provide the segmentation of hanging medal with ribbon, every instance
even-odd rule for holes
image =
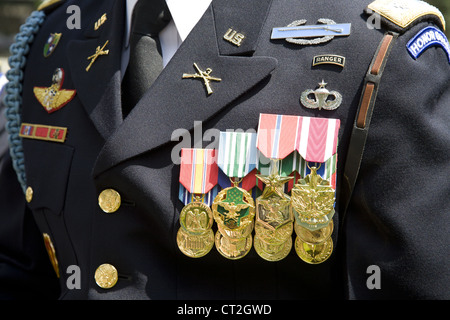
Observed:
[[[295,116],[261,114],[259,123],[257,147],[261,154],[260,158],[259,169],[262,174],[256,176],[265,184],[262,195],[256,199],[256,210],[255,239],[254,244],[256,252],[264,259],[270,261],[278,261],[284,259],[289,253],[292,247],[293,217],[291,207],[291,198],[284,192],[285,184],[293,180],[294,164],[293,158],[296,148],[296,132],[298,120]]]
[[[333,229],[333,218],[335,211],[336,172],[338,135],[341,121],[334,119],[299,117],[297,132],[297,150],[300,156],[306,163],[306,167],[301,179],[295,184],[291,194],[292,211],[295,217],[295,230],[297,237],[295,243],[295,248],[298,255],[303,261],[312,264],[320,264],[330,257],[333,251],[333,243],[331,236]]]
[[[222,173],[228,177],[231,185],[221,190],[215,198],[212,207],[214,218],[217,224],[218,228],[215,239],[216,248],[222,256],[233,260],[243,258],[250,250],[252,246],[252,233],[254,225],[253,219],[255,212],[255,208],[254,201],[250,192],[239,186],[256,167],[257,160],[256,143],[256,133],[229,132],[221,132],[220,135],[218,155],[218,165]],[[252,183],[247,180],[245,184],[247,188],[252,188]]]
[[[218,188],[217,183],[218,171],[216,154],[216,150],[212,149],[181,149],[180,186],[179,198],[185,205],[180,214],[180,227],[177,234],[177,244],[180,250],[188,257],[197,258],[205,256],[211,250],[214,245],[214,234],[212,229],[213,221],[213,214],[209,206],[216,193]]]
[[[301,259],[309,263],[319,263],[324,261],[330,256],[333,249],[333,244],[330,237],[333,230],[332,219],[334,212],[336,182],[337,140],[340,121],[335,119],[314,118],[294,116],[261,114],[258,132],[258,148],[261,153],[261,158],[259,168],[262,173],[269,170],[270,174],[266,179],[266,188],[275,184],[274,179],[285,183],[283,177],[292,176],[296,182],[295,186],[289,183],[287,190],[291,190],[290,210],[291,214],[291,219],[295,219],[294,227],[297,237],[295,244],[296,251]],[[279,237],[265,237],[258,235],[269,233],[258,232],[260,228],[256,227],[255,248],[258,248],[257,240],[264,244],[261,256],[281,258],[283,254],[274,250],[276,241]],[[258,205],[264,201],[275,203],[274,199],[276,195],[281,199],[280,194],[273,192],[271,198],[267,199],[268,193],[264,191],[262,196],[257,199],[256,224],[260,220],[267,228],[267,223],[264,219],[264,206]],[[277,169],[267,169],[274,165],[276,159]],[[261,164],[265,159],[269,166]],[[288,224],[282,228],[288,229]],[[277,189],[282,190],[279,184]]]

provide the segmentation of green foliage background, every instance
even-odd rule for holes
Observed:
[[[450,0],[427,0],[427,2],[437,7],[443,14],[445,18],[447,26],[446,27],[446,33],[449,38],[450,36]]]

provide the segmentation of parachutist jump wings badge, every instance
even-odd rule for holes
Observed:
[[[323,81],[319,84],[319,88],[315,90],[307,90],[303,92],[300,99],[303,106],[312,109],[317,109],[321,110],[322,108],[326,110],[335,110],[341,105],[342,101],[342,96],[339,92],[335,91],[330,91],[324,87],[328,84]],[[314,98],[310,97],[314,94]],[[330,99],[331,96],[334,99]]]

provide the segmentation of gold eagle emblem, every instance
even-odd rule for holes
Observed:
[[[311,173],[306,177],[298,182],[292,190],[292,206],[296,215],[299,219],[298,220],[313,228],[314,230],[314,225],[320,225],[328,223],[330,214],[334,213],[335,195],[335,190],[330,185],[329,181],[325,180],[319,175],[317,173],[318,168],[314,167],[311,167]]]

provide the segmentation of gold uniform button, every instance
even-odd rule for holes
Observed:
[[[105,289],[109,289],[113,288],[116,284],[118,280],[118,274],[117,270],[113,265],[109,264],[101,264],[97,269],[94,276],[96,283],[100,288]]]
[[[33,197],[33,189],[30,187],[29,186],[26,190],[25,197],[27,202],[30,203],[32,201]]]
[[[113,189],[107,189],[103,191],[102,191],[99,196],[98,201],[100,208],[106,213],[113,213],[117,211],[120,207],[121,205],[121,197],[119,193]]]

